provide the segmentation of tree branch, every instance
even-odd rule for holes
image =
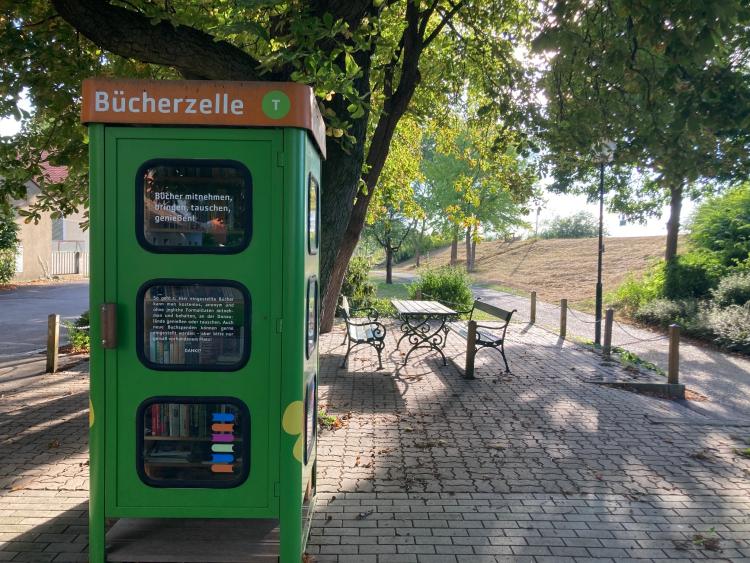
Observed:
[[[422,45],[424,49],[437,37],[444,27],[465,4],[467,0],[461,0],[455,4],[452,4],[451,10],[443,16],[441,21],[431,33],[428,37],[422,40]]]
[[[282,80],[288,77],[284,74],[260,74],[258,61],[237,47],[225,41],[214,41],[214,37],[200,30],[184,25],[175,26],[167,20],[153,25],[148,17],[122,7],[111,5],[105,0],[52,0],[53,5],[62,18],[87,38],[107,50],[122,57],[135,59],[143,62],[173,67],[185,76],[203,79],[230,80]]]

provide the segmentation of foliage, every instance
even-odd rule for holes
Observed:
[[[4,205],[0,204],[0,283],[7,283],[15,276],[15,263],[18,240],[17,235],[18,227],[15,222],[12,208],[8,205]]]
[[[745,182],[727,191],[723,194],[709,199],[701,204],[694,213],[690,226],[690,240],[695,247],[714,254],[719,261],[727,268],[736,267],[750,257],[750,182]]]
[[[645,360],[636,354],[620,347],[614,346],[612,350],[616,357],[626,370],[637,370],[644,369],[655,372],[660,375],[666,375],[665,371],[654,363]]]
[[[661,298],[649,301],[639,308],[635,315],[636,320],[644,323],[660,326],[665,328],[674,323],[684,326],[688,325],[698,312],[698,302],[695,300],[673,300]]]
[[[747,79],[748,27],[750,11],[745,0],[727,0],[704,3],[657,0],[636,3],[629,0],[572,0],[553,2],[541,23],[541,32],[535,41],[535,51],[548,67],[541,80],[548,102],[543,138],[549,151],[547,162],[556,181],[553,187],[559,191],[574,190],[596,198],[600,162],[599,149],[606,139],[616,143],[613,165],[607,171],[608,208],[637,220],[659,213],[664,202],[674,202],[668,237],[675,249],[681,198],[696,199],[714,190],[719,182],[747,176],[746,142],[750,133],[750,83]]]
[[[529,42],[533,5],[519,0],[393,0],[356,0],[336,2],[197,0],[189,2],[154,2],[150,0],[52,0],[48,2],[4,2],[0,14],[0,117],[15,115],[24,120],[21,133],[0,143],[1,195],[19,195],[25,181],[40,176],[44,152],[51,164],[69,167],[67,182],[56,186],[42,180],[42,195],[28,217],[38,219],[42,210],[67,213],[87,204],[87,135],[79,123],[81,81],[90,76],[130,78],[294,81],[312,85],[325,120],[328,154],[321,173],[326,180],[321,203],[321,222],[327,234],[322,241],[319,270],[323,295],[322,329],[329,327],[346,266],[358,241],[398,124],[405,115],[436,119],[455,100],[465,96],[484,104],[488,118],[504,117],[498,129],[519,131],[517,145],[524,144],[524,126],[534,101],[533,83],[514,50]],[[17,105],[24,92],[34,112],[25,112]]]
[[[545,239],[555,239],[588,238],[598,236],[598,232],[599,228],[598,219],[588,212],[584,211],[580,211],[568,217],[556,217],[552,219],[542,232],[540,236]]]
[[[651,266],[646,272],[641,279],[638,279],[631,274],[607,299],[613,306],[621,310],[627,315],[633,315],[647,302],[663,297],[663,291],[665,280],[665,270],[663,262],[658,262]]]
[[[417,279],[408,288],[410,298],[415,299],[420,295],[422,299],[439,301],[457,310],[470,310],[474,300],[468,275],[460,268],[446,266],[422,271]]]
[[[74,353],[90,353],[90,326],[89,311],[85,311],[74,323],[66,322],[64,325],[67,329],[71,347]]]
[[[673,260],[662,265],[665,270],[663,295],[669,299],[696,298],[706,297],[712,288],[716,286],[723,272],[723,268],[712,255],[698,251],[693,251],[678,256]]]
[[[413,229],[394,257],[396,262],[402,262],[410,259],[416,256],[417,249],[419,248],[423,255],[433,250],[442,248],[450,244],[450,240],[445,238],[441,233],[435,232],[423,235],[420,243],[417,239],[421,234]]]
[[[329,414],[325,409],[319,409],[317,418],[319,427],[322,430],[332,430],[340,428],[342,426],[342,422],[338,416]]]
[[[350,306],[354,308],[364,306],[369,306],[369,304],[375,296],[375,287],[369,280],[370,264],[366,257],[358,256],[351,259],[344,278],[340,295],[348,297]]]
[[[729,350],[746,353],[750,353],[750,305],[732,305],[724,308],[720,307],[709,307],[704,312],[704,318],[713,335],[714,342]]]
[[[0,250],[0,284],[4,284],[10,282],[15,275],[15,263],[16,255],[15,251],[5,250]]]
[[[534,194],[534,184],[537,178],[534,170],[517,151],[518,136],[511,130],[495,135],[496,124],[481,117],[468,118],[454,113],[439,127],[433,128],[430,138],[425,142],[425,159],[422,166],[427,196],[432,203],[430,211],[436,227],[443,232],[453,229],[462,230],[470,229],[475,239],[479,238],[481,231],[504,234],[514,227],[526,225],[521,218],[525,211],[521,205]]]
[[[716,288],[712,290],[712,299],[718,305],[723,307],[731,305],[745,305],[750,299],[750,272],[736,272],[727,275],[720,280]]]

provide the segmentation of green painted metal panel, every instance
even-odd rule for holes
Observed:
[[[280,518],[280,562],[297,563],[305,546],[311,510],[303,511],[303,503],[315,503],[306,492],[310,490],[316,458],[316,446],[305,439],[305,391],[318,372],[318,345],[307,355],[307,281],[318,274],[318,256],[308,248],[309,209],[307,191],[311,174],[321,187],[320,157],[314,144],[302,129],[124,127],[90,126],[92,263],[91,278],[92,341],[91,511],[90,561],[104,561],[104,519],[112,517]],[[137,201],[141,187],[135,179],[143,164],[154,159],[188,159],[192,161],[234,161],[244,164],[252,178],[252,235],[248,247],[231,254],[195,254],[164,252],[139,244],[136,234],[142,227]],[[242,285],[250,296],[250,354],[245,366],[230,371],[165,371],[145,364],[137,352],[139,291],[150,280],[224,280]],[[232,397],[246,405],[250,415],[250,467],[247,479],[233,488],[210,488],[206,486],[160,487],[145,483],[137,470],[139,431],[135,413],[143,401],[153,398]],[[100,347],[99,305],[106,302],[118,304],[118,347],[106,351]],[[318,424],[315,411],[307,423]]]

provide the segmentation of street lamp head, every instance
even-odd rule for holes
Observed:
[[[605,139],[600,141],[596,147],[595,152],[599,163],[606,164],[612,162],[614,157],[614,153],[617,146],[616,142],[609,139]]]

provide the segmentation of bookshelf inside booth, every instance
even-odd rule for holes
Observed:
[[[246,478],[249,472],[249,446],[248,442],[250,418],[247,408],[241,401],[233,398],[186,398],[165,397],[148,399],[140,406],[137,418],[138,426],[138,473],[142,481],[148,485],[158,487],[191,487],[222,488],[239,486]]]

